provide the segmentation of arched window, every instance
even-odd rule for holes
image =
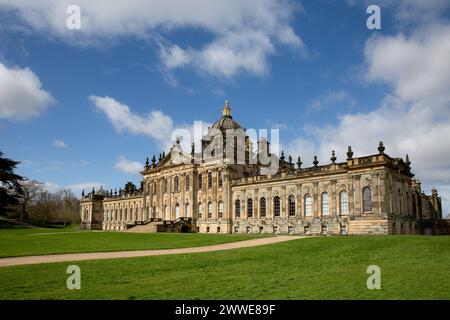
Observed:
[[[174,181],[174,192],[178,192],[179,190],[179,177],[177,176],[175,176]]]
[[[153,194],[156,194],[157,190],[157,183],[156,182],[157,181],[153,182]]]
[[[223,185],[223,181],[222,172],[219,172],[218,177],[218,187],[222,187]]]
[[[190,217],[190,207],[188,202],[185,206],[185,215],[186,217]]]
[[[247,217],[251,218],[252,216],[253,218],[253,201],[252,199],[248,199],[247,202]]]
[[[188,191],[190,190],[190,177],[191,176],[187,175],[185,177],[185,190]]]
[[[199,174],[198,177],[198,188],[201,189],[203,188],[203,185],[202,174]]]
[[[321,196],[322,202],[321,200],[322,211],[322,215],[324,216],[328,216],[329,214],[329,196],[327,192],[323,192]]]
[[[218,218],[222,218],[223,216],[223,203],[224,202],[220,201],[218,203]]]
[[[362,191],[363,195],[363,212],[368,213],[372,212],[372,192],[371,188],[366,186],[367,187],[364,187]]]
[[[312,216],[312,199],[310,194],[306,194],[305,197],[305,202],[304,200],[305,206],[305,216],[308,217]]]
[[[266,215],[266,200],[263,196],[260,200],[260,217],[265,217]]]
[[[175,206],[175,217],[177,220],[180,216],[180,207],[178,203],[176,203]]]
[[[199,218],[201,219],[203,215],[203,207],[202,203],[199,203],[198,206],[198,218]]]
[[[168,187],[168,180],[166,179],[164,179],[164,193],[167,193]]]
[[[212,174],[210,171],[208,174],[208,179],[207,184],[208,182],[208,188],[212,188],[213,184]]]
[[[275,196],[274,199],[274,206],[273,204],[274,210],[274,215],[275,217],[279,217],[281,212],[280,203],[280,198],[277,196]]]
[[[340,214],[343,215],[348,215],[349,211],[348,202],[348,195],[347,191],[341,191],[340,194]]]
[[[289,216],[295,216],[296,212],[295,205],[295,199],[294,195],[290,195],[288,198],[288,206]]]
[[[240,201],[239,199],[235,201],[235,217],[238,218],[240,217],[240,213],[241,209]]]
[[[211,219],[212,217],[212,203],[210,202],[208,202],[208,208],[207,206],[208,212],[208,218]]]

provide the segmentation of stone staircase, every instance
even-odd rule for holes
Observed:
[[[193,232],[192,219],[192,218],[181,217],[173,221],[165,221],[162,223],[158,225],[158,227],[157,232],[176,232],[180,233]]]
[[[140,221],[136,222],[136,224],[127,226],[127,231],[129,232],[144,233],[154,233],[158,232],[158,225],[159,225],[163,224],[162,220],[153,218],[147,221]]]
[[[139,221],[134,224],[128,225],[126,231],[130,232],[143,233],[170,232],[179,232],[177,233],[193,232],[192,218],[186,218],[182,217],[172,221],[164,221],[160,219],[154,218],[144,222],[143,221]]]
[[[388,234],[388,227],[387,220],[383,219],[373,219],[369,220],[355,220],[349,221],[348,225],[348,230],[349,234],[355,235],[362,234]]]

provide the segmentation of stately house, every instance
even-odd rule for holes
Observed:
[[[334,150],[329,163],[320,166],[316,156],[311,167],[304,167],[300,158],[293,164],[290,155],[287,160],[283,154],[276,158],[277,171],[269,172],[267,163],[263,164],[259,161],[262,156],[271,156],[269,143],[265,140],[260,141],[256,150],[240,124],[233,119],[227,101],[221,117],[209,130],[201,142],[201,152],[196,152],[193,144],[191,154],[182,153],[178,140],[167,154],[162,153],[157,161],[154,156],[150,163],[148,159],[141,173],[143,177],[139,189],[129,182],[123,190],[95,190],[81,197],[81,227],[85,229],[98,229],[119,231],[229,233],[286,233],[312,235],[391,234],[436,234],[448,227],[442,218],[441,199],[433,188],[431,196],[422,193],[420,180],[414,179],[409,158],[392,158],[386,154],[384,145],[381,141],[376,154],[360,157],[353,157],[352,148],[348,148],[346,162],[337,162]],[[244,133],[244,139],[238,136],[225,140],[227,131]],[[222,149],[210,148],[221,144],[211,137],[218,135],[223,139]]]

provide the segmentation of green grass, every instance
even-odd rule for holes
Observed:
[[[167,249],[210,245],[250,239],[255,238],[255,236],[249,235],[225,235],[203,234],[157,234],[143,233],[82,231],[73,226],[63,228],[52,229],[44,228],[28,229],[15,227],[0,230],[0,257],[6,257],[51,254],[108,251],[136,250],[145,249]]]
[[[364,237],[334,237],[301,239],[278,244],[220,252],[78,262],[0,268],[0,299],[450,299],[450,237],[402,236],[368,236]],[[81,290],[67,290],[66,285],[66,267],[72,263],[81,267]],[[368,276],[366,272],[368,265],[378,265],[381,269],[381,290],[368,290],[366,286]]]

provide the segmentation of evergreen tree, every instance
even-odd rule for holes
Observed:
[[[19,201],[22,196],[23,191],[20,183],[24,178],[14,173],[14,171],[19,163],[10,159],[3,157],[3,154],[0,150],[0,214],[4,214],[9,206],[19,204]]]

